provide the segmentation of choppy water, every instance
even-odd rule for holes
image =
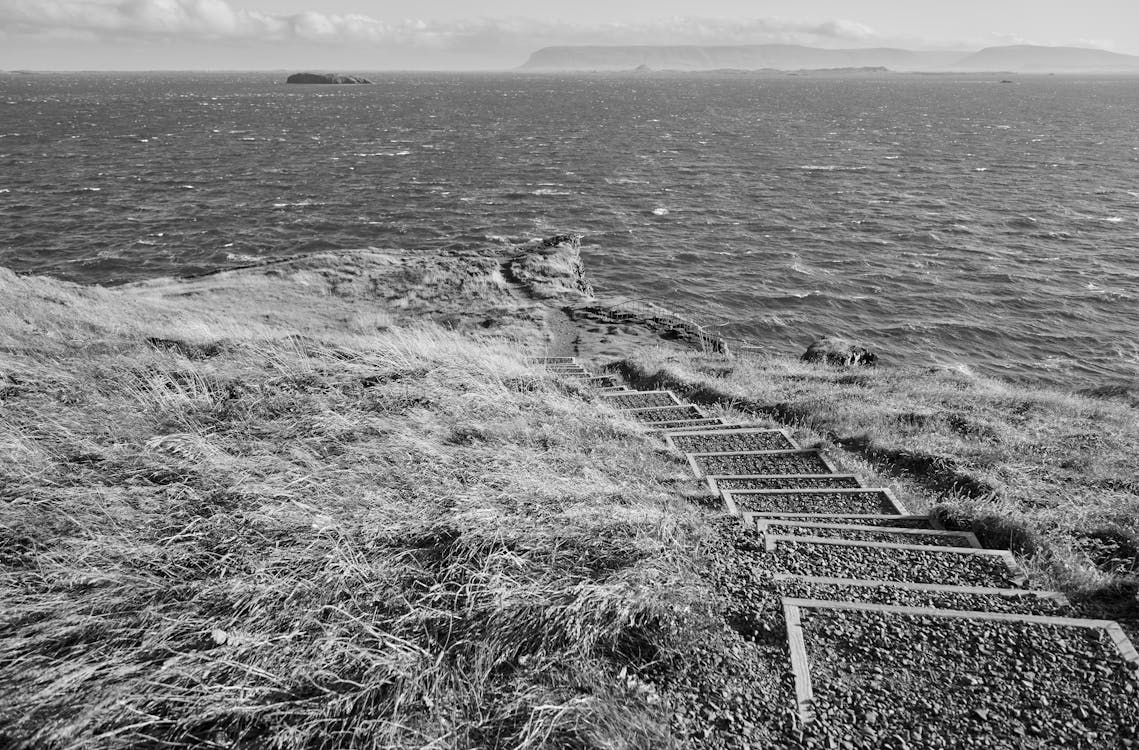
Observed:
[[[816,333],[837,332],[869,340],[890,359],[963,364],[991,374],[1076,388],[1139,380],[1139,79],[1022,78],[1013,86],[985,77],[914,76],[873,79],[698,77],[376,75],[374,87],[285,87],[279,75],[0,75],[0,265],[84,282],[115,283],[157,275],[192,273],[283,254],[368,245],[411,249],[494,242],[572,230],[587,235],[589,270],[605,291],[655,300],[776,350],[799,353]]]

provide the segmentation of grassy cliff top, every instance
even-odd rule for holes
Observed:
[[[522,362],[527,346],[541,345],[540,306],[512,290],[495,259],[459,266],[361,252],[328,262],[313,258],[184,282],[158,282],[107,291],[0,271],[0,696],[0,745],[26,747],[607,747],[661,742],[667,727],[653,695],[622,670],[684,648],[708,600],[692,570],[695,518],[663,484],[671,469],[638,430],[585,403],[592,395]],[[492,332],[476,318],[467,335],[430,322],[393,328],[393,320],[454,315],[458,299],[464,310],[497,314]]]
[[[671,330],[607,320],[608,308],[592,301],[572,242],[533,246],[512,257],[466,250],[417,255],[377,250],[310,256],[183,281],[161,280],[110,290],[0,272],[0,740],[3,747],[505,748],[794,747],[793,700],[768,559],[754,537],[707,502],[679,460],[579,386],[524,363],[524,355],[627,351],[621,369],[639,384],[663,383],[729,417],[791,428],[801,443],[826,445],[849,467],[895,489],[916,510],[934,506],[948,523],[973,524],[993,546],[1011,544],[1033,560],[1038,585],[1056,584],[1135,626],[1138,410],[1128,403],[1033,391],[934,370],[837,370],[785,360],[704,356],[662,342]]]

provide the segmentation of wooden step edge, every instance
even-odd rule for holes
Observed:
[[[809,529],[830,529],[864,531],[915,536],[932,536],[961,539],[968,543],[966,548],[980,549],[984,548],[973,532],[951,531],[940,529],[916,529],[904,527],[895,527],[870,525],[793,521],[783,521],[772,519],[756,522],[753,528],[761,535],[766,536],[771,526],[785,526]],[[775,531],[776,536],[796,536],[779,534]]]
[[[1024,588],[1029,582],[1028,576],[1019,565],[1010,551],[953,547],[943,547],[931,545],[911,545],[887,542],[872,542],[852,541],[821,537],[806,537],[771,535],[765,535],[764,540],[764,550],[770,553],[777,552],[779,542],[795,542],[807,544],[862,547],[948,554],[994,557],[1002,561],[1013,583],[1019,588]]]
[[[665,394],[672,400],[671,406],[681,406],[685,405],[680,400],[673,391],[664,390],[638,391],[631,391],[631,395],[642,396]],[[615,398],[618,394],[602,394],[602,398]],[[623,407],[615,407],[621,410],[631,410]],[[653,407],[656,408],[664,408],[662,407]]]
[[[762,434],[780,434],[788,442],[790,450],[802,450],[786,429],[758,428],[749,428],[743,429],[731,427],[726,427],[722,429],[697,430],[685,432],[670,432],[664,436],[666,445],[675,452],[687,455],[687,452],[681,450],[677,447],[673,438],[692,436],[698,437],[707,436]]]
[[[782,475],[764,475],[758,474],[736,475],[705,475],[705,482],[714,493],[719,494],[725,491],[744,492],[752,490],[722,490],[718,485],[718,481],[722,479],[751,479],[792,480],[797,478],[810,479],[841,479],[857,481],[860,486],[851,488],[819,488],[819,490],[827,490],[842,489],[852,491],[857,491],[867,489],[873,489],[865,486],[865,481],[860,475],[848,473],[838,473],[834,474]],[[797,491],[801,492],[816,491],[811,488],[793,488],[789,490],[771,490],[776,492],[787,491]],[[762,492],[768,490],[756,490]]]
[[[1029,597],[1054,601],[1065,606],[1070,606],[1071,602],[1065,594],[1056,591],[1036,589],[982,587],[888,581],[872,579],[854,579],[804,575],[785,573],[774,573],[771,579],[776,582],[800,582],[810,584],[846,586],[860,588],[886,587],[890,588],[937,593],[955,593],[1002,596],[1006,598]]]
[[[784,450],[756,451],[701,452],[697,453],[685,453],[689,465],[696,477],[701,478],[706,476],[698,464],[699,458],[707,456],[737,456],[760,455],[788,455],[792,454],[803,455],[811,455],[819,459],[831,475],[839,472],[839,467],[821,449],[786,449]]]
[[[888,488],[793,488],[770,490],[759,489],[755,490],[718,490],[731,515],[742,515],[735,497],[740,495],[787,496],[798,494],[825,494],[836,495],[864,493],[868,492],[881,494],[895,515],[906,515],[910,512],[894,495]],[[826,475],[812,475],[817,477]]]

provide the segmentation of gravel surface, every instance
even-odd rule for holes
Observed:
[[[705,418],[695,406],[685,405],[666,408],[660,408],[642,412],[629,412],[629,416],[635,420],[647,423],[653,423],[695,420]]]
[[[748,433],[724,433],[712,435],[674,435],[671,440],[678,450],[689,453],[795,449],[796,447],[786,436],[779,432],[764,432]]]
[[[724,490],[767,489],[786,489],[789,480],[778,476],[756,477],[721,477],[717,476],[716,481],[719,488]],[[830,475],[828,476],[797,476],[793,479],[796,488],[806,488],[819,489],[838,488],[854,489],[862,487],[857,477],[850,475]]]
[[[997,594],[976,594],[956,592],[916,591],[892,587],[884,584],[875,586],[857,586],[810,583],[792,581],[774,583],[780,596],[787,597],[833,601],[848,601],[916,607],[933,607],[956,610],[1058,616],[1070,616],[1071,607],[1052,599],[1045,599],[1030,595],[1004,596]]]
[[[779,539],[772,555],[772,566],[779,572],[815,576],[985,587],[1015,587],[1003,560],[996,556],[933,551],[838,545]]]
[[[695,461],[705,475],[729,475],[776,474],[780,475],[803,474],[822,474],[833,473],[818,453],[787,453],[785,454],[737,454],[706,456],[696,456]]]
[[[836,515],[826,516],[817,516],[786,514],[781,514],[777,516],[771,516],[757,517],[756,520],[767,520],[775,523],[780,521],[789,522],[832,523],[836,524],[859,525],[871,527],[886,527],[931,530],[932,526],[928,518],[924,516],[887,516],[879,518]]]
[[[938,532],[927,534],[909,534],[892,531],[887,527],[865,525],[861,528],[855,529],[832,528],[771,523],[766,533],[784,536],[809,536],[842,539],[852,541],[864,541],[949,547],[958,547],[969,548],[973,546],[964,538],[944,532]]]
[[[802,513],[850,513],[877,514],[894,512],[890,506],[886,494],[880,491],[869,490],[860,492],[840,493],[822,491],[769,494],[733,494],[732,498],[740,511]]]
[[[703,419],[684,420],[670,421],[665,425],[661,425],[662,429],[670,430],[675,429],[681,429],[695,427],[713,427],[724,424],[723,420],[719,418],[701,418]]]
[[[925,617],[881,613],[805,610],[804,631],[814,688],[816,721],[807,727],[803,748],[872,748],[876,750],[958,748],[1082,748],[1100,750],[1139,747],[1139,681],[1101,630],[1062,626]]]
[[[610,395],[600,398],[601,402],[617,409],[637,409],[664,406],[675,406],[676,402],[668,393],[660,392],[645,392],[639,393],[634,391],[626,395]]]
[[[779,610],[765,562],[767,558],[756,535],[744,529],[735,519],[709,516],[710,534],[699,550],[700,585],[708,586],[710,606],[714,608],[707,632],[684,647],[674,662],[658,662],[659,670],[652,680],[673,709],[672,725],[677,742],[674,747],[704,750],[747,750],[788,747],[796,722],[790,710],[794,693],[787,666],[785,633],[780,623],[765,624],[761,612]]]

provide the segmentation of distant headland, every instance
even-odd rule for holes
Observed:
[[[889,48],[855,49],[827,49],[795,45],[737,45],[733,46],[665,45],[640,46],[558,46],[541,49],[531,55],[521,69],[550,71],[567,70],[614,71],[649,70],[700,71],[720,70],[789,71],[885,68],[897,72],[994,72],[1033,73],[1139,73],[1139,57],[1088,48],[1031,46],[1027,45],[994,47],[976,51],[919,51]]]
[[[285,82],[289,84],[364,84],[369,85],[373,82],[362,77],[348,75],[334,74],[298,73],[289,76]]]

